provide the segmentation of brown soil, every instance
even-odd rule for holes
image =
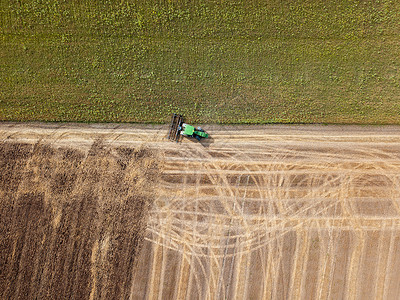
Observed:
[[[86,153],[79,150],[68,148],[57,148],[45,143],[30,144],[9,142],[0,143],[0,254],[0,299],[122,299],[130,296],[132,269],[143,240],[147,212],[154,199],[149,186],[157,178],[158,166],[153,151],[123,147],[110,148],[97,140]]]

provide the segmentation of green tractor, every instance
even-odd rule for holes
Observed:
[[[209,135],[200,127],[195,128],[194,126],[185,123],[184,124],[182,115],[174,114],[173,113],[171,123],[168,135],[168,139],[178,142],[180,138],[180,136],[193,137],[197,139],[199,141],[204,138],[208,138]]]

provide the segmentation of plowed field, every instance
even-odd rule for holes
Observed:
[[[4,123],[0,125],[0,138],[4,141],[34,143],[41,140],[55,147],[72,147],[84,152],[89,150],[94,141],[101,138],[104,144],[114,147],[145,147],[159,151],[162,173],[151,188],[158,194],[146,218],[147,226],[141,251],[132,263],[130,290],[130,299],[344,299],[398,299],[400,295],[400,177],[400,129],[396,127],[287,126],[231,127],[204,126],[213,138],[200,143],[185,139],[179,144],[165,141],[166,128],[161,126],[97,125],[27,125]]]

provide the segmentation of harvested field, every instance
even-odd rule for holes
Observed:
[[[147,212],[153,201],[153,196],[148,186],[156,177],[158,164],[152,152],[124,147],[112,148],[106,147],[99,142],[95,142],[86,153],[73,148],[55,148],[46,143],[28,144],[24,143],[2,142],[0,148],[0,228],[1,235],[0,246],[0,299],[118,299],[129,298],[133,264],[142,244]]]
[[[160,161],[163,167],[156,190],[155,200],[146,218],[147,226],[141,251],[126,267],[132,274],[122,274],[118,282],[128,280],[123,295],[132,299],[304,299],[398,299],[400,295],[400,148],[400,127],[276,126],[245,127],[225,126],[204,126],[213,138],[201,144],[186,140],[179,144],[165,141],[166,128],[161,126],[102,125],[27,125],[4,123],[0,126],[0,137],[3,141],[31,143],[41,139],[56,147],[77,147],[85,154],[96,139],[101,138],[107,147],[144,147],[160,150]],[[69,292],[68,287],[64,287],[63,293]],[[22,210],[20,214],[29,215]]]

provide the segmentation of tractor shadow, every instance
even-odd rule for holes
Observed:
[[[207,148],[212,144],[214,143],[214,139],[210,136],[207,138],[202,139],[199,141],[195,138],[187,138],[187,140],[189,140],[191,142],[195,144],[199,144],[206,148]]]

